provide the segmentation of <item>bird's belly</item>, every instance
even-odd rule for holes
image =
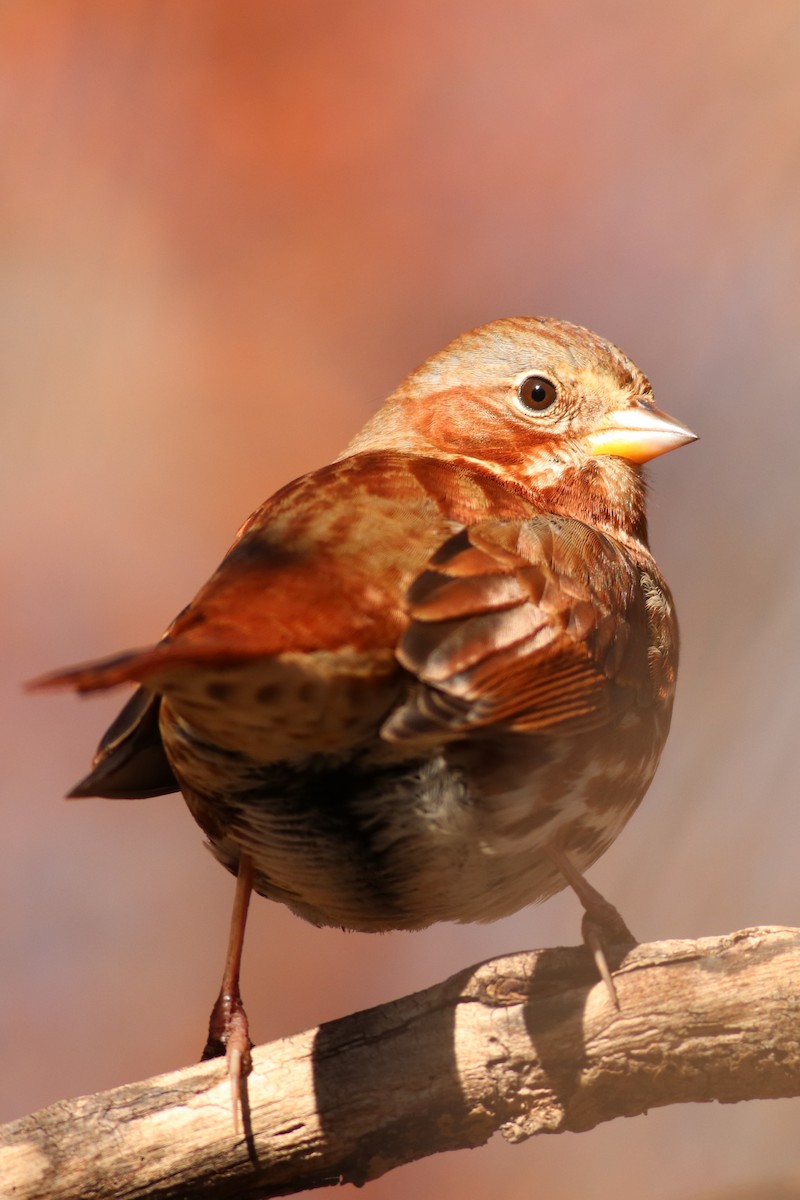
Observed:
[[[655,771],[663,742],[650,718],[643,715],[609,742],[609,730],[560,739],[517,735],[445,749],[423,760],[387,764],[310,760],[302,765],[248,766],[230,755],[218,765],[217,785],[208,790],[202,770],[188,780],[184,762],[179,774],[189,808],[207,835],[214,855],[234,872],[242,851],[253,859],[255,887],[262,895],[282,902],[313,923],[367,931],[420,928],[438,921],[474,922],[494,920],[557,892],[566,884],[544,851],[550,841],[567,850],[578,868],[584,870],[608,848],[641,800]]]

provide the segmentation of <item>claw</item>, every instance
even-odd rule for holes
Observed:
[[[234,1131],[238,1136],[240,1114],[244,1114],[243,1082],[252,1069],[251,1048],[248,1019],[240,996],[239,979],[243,943],[252,884],[252,861],[248,855],[241,854],[227,952],[221,988],[210,1017],[208,1038],[202,1054],[203,1061],[225,1054],[230,1086]]]
[[[592,954],[598,973],[605,985],[612,1003],[616,1009],[620,1011],[620,1004],[616,987],[609,967],[601,937],[598,930],[591,922],[586,913],[582,922],[582,932],[584,943]]]
[[[548,856],[564,877],[583,905],[582,935],[584,943],[591,953],[599,975],[605,985],[611,1001],[616,1009],[620,1009],[618,993],[608,964],[605,947],[609,945],[635,944],[636,940],[616,907],[608,901],[583,876],[560,848],[550,844],[546,849]]]

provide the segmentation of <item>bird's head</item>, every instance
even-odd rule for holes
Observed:
[[[384,449],[433,455],[491,472],[510,486],[534,495],[549,510],[580,518],[614,533],[646,538],[644,485],[640,468],[646,461],[696,439],[686,426],[655,408],[649,379],[616,346],[584,328],[552,318],[521,317],[498,320],[460,336],[408,377],[348,447],[345,454]]]

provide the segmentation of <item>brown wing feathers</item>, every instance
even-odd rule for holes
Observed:
[[[646,624],[637,572],[610,540],[575,521],[545,515],[526,521],[484,522],[449,539],[433,557],[429,566],[408,593],[411,622],[399,645],[398,659],[422,684],[384,726],[384,736],[394,740],[445,734],[500,722],[516,730],[530,732],[570,722],[583,727],[607,720],[621,679],[620,670],[630,649],[646,655]],[[638,620],[619,622],[620,607],[633,617]],[[631,630],[640,645],[631,647]]]

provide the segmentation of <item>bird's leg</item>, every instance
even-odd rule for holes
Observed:
[[[239,978],[247,915],[252,887],[253,868],[250,856],[242,853],[239,859],[236,887],[226,958],[220,992],[211,1013],[208,1038],[202,1056],[202,1061],[223,1055],[226,1057],[230,1081],[234,1126],[237,1131],[242,1097],[242,1080],[251,1070],[251,1047],[248,1020],[240,995]]]
[[[615,1007],[620,1008],[617,992],[607,961],[605,946],[626,943],[635,944],[636,940],[617,909],[598,892],[583,876],[574,865],[563,850],[550,843],[546,848],[546,853],[575,893],[583,906],[582,935],[585,944],[592,954],[599,974],[604,982]]]

